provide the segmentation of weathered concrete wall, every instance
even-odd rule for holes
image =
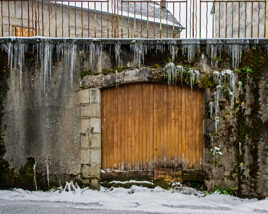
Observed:
[[[2,32],[2,26],[3,28],[3,36],[15,36],[15,26],[27,28],[29,27],[35,30],[37,36],[53,37],[94,38],[155,38],[153,37],[159,38],[161,33],[161,38],[178,38],[180,32],[176,28],[162,24],[144,21],[140,21],[137,16],[136,19],[108,14],[105,9],[108,5],[106,3],[102,3],[103,7],[102,13],[91,10],[90,11],[79,8],[70,7],[58,5],[55,8],[54,4],[48,5],[44,3],[44,11],[42,14],[42,6],[41,2],[34,1],[30,1],[30,8],[28,13],[28,1],[17,2],[15,5],[13,1],[4,1],[0,6],[3,5],[3,13],[0,17],[0,32]],[[97,7],[101,7],[101,3],[97,2]],[[44,20],[42,20],[42,16],[44,16]],[[94,4],[90,2],[91,6]],[[163,23],[166,20],[162,20]]]
[[[65,179],[64,176],[71,176],[75,177],[79,176],[80,170],[80,119],[79,98],[76,92],[79,88],[77,73],[74,73],[74,80],[71,79],[70,74],[63,61],[54,61],[51,70],[51,74],[45,74],[42,65],[34,65],[29,61],[36,60],[34,55],[29,55],[29,51],[22,69],[14,68],[10,69],[10,77],[8,81],[9,90],[5,104],[4,124],[5,128],[4,139],[7,151],[5,156],[12,168],[18,169],[26,163],[26,159],[30,157],[34,157],[37,163],[37,171],[46,172],[47,160],[51,175],[55,176],[59,175],[59,181]],[[79,60],[75,66],[79,67]],[[71,85],[71,81],[73,81],[73,88]]]

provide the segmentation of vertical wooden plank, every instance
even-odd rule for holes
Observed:
[[[148,139],[148,143],[147,147],[148,155],[150,157],[148,157],[150,169],[153,169],[154,153],[154,131],[153,127],[154,121],[154,88],[152,84],[150,84],[149,87],[149,91],[147,94],[148,98],[145,99],[149,101],[148,108],[149,119],[148,124],[149,129],[148,133],[149,133]]]
[[[116,146],[116,154],[114,164],[115,164],[115,168],[118,169],[118,165],[120,160],[120,135],[119,131],[120,127],[119,126],[120,116],[119,105],[120,107],[119,98],[121,96],[122,90],[118,90],[117,88],[113,88],[114,91],[115,89],[115,94],[114,98],[116,102],[115,105],[114,125],[115,131],[115,140],[114,142]]]
[[[200,143],[199,144],[199,148],[200,160],[200,164],[202,163],[203,155],[203,135],[204,137],[203,132],[203,124],[204,110],[204,106],[203,95],[200,91],[199,102],[199,107],[200,111],[199,118],[199,133],[198,138]],[[201,168],[201,165],[200,166]]]
[[[171,148],[173,170],[174,169],[176,168],[176,153],[178,145],[176,138],[177,126],[176,128],[175,121],[175,112],[176,114],[175,104],[176,100],[175,93],[177,89],[177,87],[170,87],[169,94],[170,92],[170,109],[169,107],[170,115],[170,134],[170,138],[172,139],[173,143],[172,142],[173,146]]]
[[[139,121],[140,117],[139,113],[140,111],[139,107],[140,85],[135,84],[134,86],[135,90],[134,95],[134,100],[135,108],[134,106],[135,118],[135,128],[134,126],[135,134],[134,144],[135,152],[135,169],[137,169],[139,170],[140,146],[140,142],[139,125]],[[116,21],[116,28],[115,28],[117,31],[117,18]],[[118,35],[116,34],[115,34],[116,36]]]
[[[160,131],[161,135],[161,153],[162,167],[166,166],[165,165],[165,161],[167,153],[166,140],[166,131],[167,133],[166,125],[167,127],[166,118],[166,85],[161,85],[162,92],[162,96],[159,101],[161,106],[161,121],[160,125],[161,129]]]
[[[113,107],[113,129],[114,135],[113,133],[114,139],[113,137],[114,151],[113,168],[114,170],[114,166],[117,164],[118,154],[118,135],[117,130],[118,130],[117,126],[118,122],[117,123],[118,109],[118,104],[117,97],[118,97],[120,92],[116,93],[116,91],[116,89],[114,88],[111,90],[115,91],[115,93],[113,93],[113,97],[112,95],[114,101],[113,104],[114,104]]]
[[[141,108],[140,115],[140,125],[139,129],[141,153],[140,166],[140,170],[142,170],[144,169],[144,165],[146,158],[146,149],[145,145],[146,141],[145,139],[144,130],[148,128],[146,128],[147,120],[146,115],[144,111],[145,111],[144,94],[144,90],[147,90],[146,85],[147,84],[142,83],[140,86],[140,110]]]
[[[177,161],[177,165],[179,165],[180,164],[182,159],[181,154],[181,143],[182,139],[181,138],[181,134],[180,134],[182,129],[181,116],[182,113],[181,102],[182,97],[180,91],[181,93],[181,88],[177,87],[174,90],[174,107],[175,113],[174,115],[175,121],[174,125],[176,130],[174,134],[175,136],[175,138],[174,138],[177,143],[176,151],[175,153],[178,160]]]
[[[187,167],[188,169],[191,164],[192,158],[192,142],[190,136],[191,138],[191,126],[190,122],[191,114],[192,112],[189,111],[191,107],[189,100],[191,100],[191,96],[190,98],[192,92],[186,89],[184,89],[185,94],[185,121],[186,125],[185,126],[185,136],[186,142],[185,140],[185,145],[186,161]]]
[[[156,167],[157,163],[157,158],[158,160],[157,153],[157,148],[158,146],[157,139],[158,141],[157,136],[157,131],[155,127],[157,127],[157,113],[156,98],[157,94],[156,93],[156,86],[154,85],[152,85],[153,93],[153,122],[152,126],[153,132],[153,165],[154,169],[158,167]]]
[[[134,148],[136,149],[135,152],[135,169],[139,170],[140,156],[140,149],[141,149],[139,128],[140,126],[139,121],[140,123],[140,111],[139,107],[140,103],[140,85],[135,84],[134,86],[135,88],[134,105],[135,103],[134,113],[135,111],[135,133]],[[117,26],[117,22],[116,21],[116,26]],[[117,27],[116,28],[117,31]]]
[[[131,149],[129,156],[130,155],[131,162],[130,163],[130,169],[133,169],[135,164],[135,158],[134,141],[134,135],[135,129],[134,131],[135,121],[133,119],[134,115],[133,104],[133,88],[128,86],[129,100],[129,114],[132,116],[129,119],[128,123],[129,123],[128,131],[130,131],[131,129],[130,135],[130,139],[129,146]]]
[[[161,115],[161,103],[159,100],[162,95],[162,89],[160,85],[156,86],[158,87],[155,86],[154,95],[155,105],[154,130],[156,137],[156,165],[158,165],[154,167],[158,168],[162,158],[161,152],[161,131],[162,133],[161,126],[161,119],[160,121]]]
[[[193,168],[195,167],[197,160],[197,142],[198,144],[197,137],[197,129],[198,125],[197,116],[198,98],[198,93],[195,89],[194,91],[193,89],[191,99],[192,97],[192,104],[191,102],[192,107],[191,109],[192,113],[192,117],[190,122],[191,126],[191,138],[193,150],[193,157],[192,162]]]
[[[200,116],[199,118],[200,113],[199,112],[201,111],[200,106],[200,92],[198,91],[196,91],[196,100],[195,117],[195,155],[196,153],[195,159],[195,163],[194,167],[197,168],[199,167],[199,158],[200,160],[199,147],[200,142],[199,139],[199,130],[200,132],[199,128],[200,122],[199,124]]]
[[[193,157],[193,149],[192,132],[192,123],[191,125],[192,113],[193,113],[191,108],[193,107],[192,104],[193,103],[192,96],[193,93],[192,90],[187,89],[185,90],[186,102],[186,113],[185,117],[186,123],[186,128],[185,132],[186,138],[186,143],[185,147],[187,156],[186,155],[188,165],[187,168],[191,168]]]
[[[182,128],[181,131],[181,158],[183,165],[185,162],[185,148],[184,150],[185,142],[185,132],[186,130],[185,125],[186,125],[185,120],[185,114],[186,116],[185,107],[185,99],[184,88],[181,88],[181,108],[182,106],[181,115],[182,116],[181,119]]]
[[[128,118],[129,120],[128,114],[129,116],[128,109],[128,101],[129,97],[127,92],[127,88],[128,87],[124,86],[124,99],[123,103],[124,109],[124,140],[124,154],[125,152],[124,159],[124,170],[128,169],[127,168],[127,164],[129,163],[129,158],[128,154],[129,150],[128,145],[129,140],[128,127]]]
[[[125,153],[124,148],[124,120],[125,122],[124,113],[124,86],[122,86],[121,89],[121,96],[118,98],[119,102],[119,106],[120,118],[119,125],[120,133],[119,131],[120,148],[120,155],[119,170],[123,170],[124,157]]]
[[[105,91],[107,92],[106,96],[110,98],[106,99],[109,101],[108,105],[109,110],[109,113],[108,117],[110,117],[109,122],[109,131],[107,144],[108,162],[108,166],[107,164],[108,169],[112,169],[112,165],[114,153],[113,136],[114,132],[113,131],[113,112],[114,108],[113,103],[114,99],[110,99],[112,98],[112,91],[110,90]]]

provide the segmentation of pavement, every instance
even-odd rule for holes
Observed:
[[[46,202],[24,201],[18,201],[0,200],[0,214],[141,214],[152,213],[150,212],[129,211],[121,210],[112,210],[98,209],[90,208],[91,204],[77,203],[74,204],[69,202],[68,203],[58,202]],[[92,206],[96,206],[96,204],[92,204]]]

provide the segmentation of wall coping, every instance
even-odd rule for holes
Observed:
[[[28,43],[49,42],[56,43],[61,42],[65,42],[78,43],[76,44],[87,42],[93,42],[105,44],[114,44],[118,43],[123,44],[131,44],[137,42],[141,42],[144,44],[156,44],[188,45],[195,45],[193,44],[200,45],[268,45],[268,38],[224,38],[202,39],[184,39],[172,38],[158,39],[134,38],[104,38],[64,38],[56,37],[58,38],[52,37],[0,37],[0,43],[13,42],[23,42]]]

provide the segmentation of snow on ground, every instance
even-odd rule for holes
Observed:
[[[57,203],[69,203],[71,208],[90,209],[137,211],[165,213],[196,213],[200,214],[217,213],[232,213],[239,214],[268,213],[268,199],[258,201],[255,199],[242,199],[235,197],[226,195],[222,195],[215,193],[210,195],[204,196],[201,193],[191,189],[187,191],[171,190],[165,190],[159,187],[152,189],[143,187],[133,186],[130,189],[120,188],[107,189],[102,187],[100,191],[86,189],[81,189],[77,186],[74,191],[70,191],[70,185],[66,188],[48,192],[34,191],[33,192],[20,189],[0,191],[0,200],[5,200],[14,201],[14,205],[18,201],[50,202]]]

